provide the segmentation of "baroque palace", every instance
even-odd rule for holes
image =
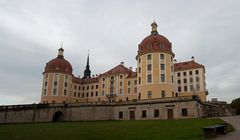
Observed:
[[[126,67],[123,62],[108,71],[98,75],[91,75],[89,63],[89,57],[88,55],[86,68],[83,77],[77,77],[72,74],[73,69],[71,65],[64,57],[63,52],[64,52],[63,48],[59,48],[57,57],[48,62],[43,73],[43,81],[41,99],[41,103],[73,103],[96,102],[106,102],[137,101],[151,99],[176,98],[176,97],[198,96],[202,101],[206,101],[206,97],[208,93],[206,89],[205,74],[205,70],[204,65],[197,63],[193,56],[190,61],[182,62],[177,62],[174,58],[175,55],[172,50],[172,44],[167,38],[157,32],[157,25],[154,21],[151,25],[152,29],[151,34],[142,40],[142,41],[138,46],[138,51],[136,56],[137,64],[137,69],[133,71],[132,67]]]
[[[101,74],[95,75],[91,75],[89,63],[89,56],[88,54],[86,67],[83,77],[73,75],[73,70],[71,64],[64,58],[62,46],[58,51],[57,57],[49,61],[46,65],[43,74],[43,82],[42,87],[41,100],[39,104],[29,104],[0,106],[0,124],[13,123],[22,123],[68,121],[111,120],[139,120],[178,119],[197,118],[204,117],[223,116],[231,114],[231,110],[224,104],[220,102],[206,102],[206,97],[209,93],[206,89],[205,76],[205,69],[204,65],[197,63],[193,56],[190,61],[178,62],[174,59],[175,55],[172,50],[172,44],[167,38],[157,32],[157,25],[154,21],[151,25],[152,27],[151,34],[143,39],[138,46],[138,51],[136,57],[137,63],[137,67],[134,71],[131,67],[126,67],[123,62],[109,70]]]
[[[41,102],[38,104],[14,105],[6,106],[0,106],[0,124],[9,123],[38,122],[65,121],[98,120],[130,120],[163,119],[176,119],[197,118],[205,116],[214,116],[211,109],[214,108],[217,115],[226,113],[224,107],[221,113],[219,108],[206,102],[206,97],[208,93],[206,89],[205,76],[205,70],[204,65],[197,63],[192,56],[190,61],[182,62],[178,62],[174,59],[175,55],[172,50],[172,44],[167,38],[159,34],[157,30],[157,25],[154,21],[151,25],[152,27],[151,34],[142,40],[138,47],[138,51],[136,56],[137,64],[136,70],[126,67],[123,62],[106,72],[93,76],[90,69],[89,62],[89,55],[88,55],[86,68],[83,77],[77,77],[72,74],[73,69],[71,65],[64,57],[64,52],[63,48],[59,48],[57,57],[48,62],[43,73],[43,81],[41,97]]]

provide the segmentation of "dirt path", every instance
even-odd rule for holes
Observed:
[[[233,125],[235,129],[235,131],[231,133],[229,133],[226,135],[222,135],[217,137],[216,140],[240,140],[240,116],[232,116],[228,117],[221,117],[221,119]]]

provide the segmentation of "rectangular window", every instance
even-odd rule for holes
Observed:
[[[146,110],[143,110],[142,113],[142,118],[146,118],[147,116]]]
[[[181,87],[178,87],[178,92],[181,92]]]
[[[178,80],[178,84],[182,83],[181,82],[181,80]]]
[[[119,119],[123,119],[123,112],[121,110],[119,113]]]
[[[164,48],[164,43],[160,43],[160,48]]]
[[[95,96],[98,96],[98,92],[97,93],[96,91]]]
[[[199,71],[197,70],[195,70],[195,74],[199,74]]]
[[[96,89],[98,89],[98,85],[96,85]]]
[[[85,87],[83,87],[83,90],[85,90]]]
[[[67,90],[65,88],[64,90],[64,94],[66,97],[67,93]]]
[[[128,88],[128,94],[130,94],[130,88]]]
[[[53,95],[56,95],[57,93],[57,89],[54,88],[53,91]]]
[[[196,90],[200,90],[200,85],[198,83],[196,86]]]
[[[183,72],[183,75],[186,76],[186,72]]]
[[[196,82],[199,82],[199,77],[196,77]]]
[[[181,72],[177,73],[177,77],[178,76],[182,75],[179,73]]]
[[[80,86],[78,88],[80,91]]]
[[[164,98],[165,98],[165,91],[161,91],[161,97]]]
[[[47,82],[45,82],[45,86],[47,86]]]
[[[138,81],[140,86],[141,82],[141,77],[140,76]]]
[[[122,82],[120,82],[120,86],[122,86]]]
[[[74,87],[75,91],[77,88],[76,84]]]
[[[165,82],[165,74],[161,74],[161,82]]]
[[[105,94],[103,90],[102,92],[102,96],[105,96]]]
[[[120,89],[119,93],[122,94],[122,89]]]
[[[147,55],[147,60],[151,60],[151,55],[149,55],[151,54]]]
[[[57,81],[54,81],[54,86],[57,86]]]
[[[152,81],[152,75],[150,73],[148,76],[147,74],[147,79],[148,83],[151,83]]]
[[[74,97],[76,97],[76,92],[74,92]]]
[[[193,81],[193,78],[190,78],[190,83],[194,82]]]
[[[190,85],[190,91],[194,91],[194,89],[193,85]]]
[[[184,86],[184,91],[187,91],[187,86]]]
[[[182,108],[182,116],[188,116],[188,112],[187,108]]]
[[[147,70],[150,71],[152,70],[152,65],[150,64],[147,65]]]
[[[148,98],[151,98],[152,96],[152,91],[148,91]]]
[[[192,71],[189,71],[189,75],[192,75]]]
[[[120,79],[122,79],[122,77],[124,76],[120,75]]]
[[[134,87],[134,93],[137,93],[137,87]]]
[[[163,64],[161,64],[161,70],[165,70],[165,65]]]
[[[187,79],[184,79],[184,83],[187,83]]]
[[[102,84],[102,88],[106,87],[105,86],[105,84]]]
[[[86,94],[86,97],[90,96],[89,95],[88,91]]]
[[[82,93],[82,97],[84,97],[84,93]]]
[[[89,90],[89,86],[87,86],[87,90]]]
[[[114,78],[115,77],[111,76],[111,80],[114,80]]]
[[[80,97],[80,93],[78,93],[78,97]]]
[[[94,89],[94,86],[92,84],[91,89]]]
[[[141,73],[141,67],[139,67],[138,71],[139,69],[139,73]]]
[[[159,110],[154,110],[154,117],[157,118],[159,117]]]
[[[93,97],[93,92],[91,92],[91,97]]]
[[[160,59],[163,60],[164,58],[164,54],[160,54]]]
[[[137,85],[137,80],[134,80],[134,84]]]
[[[141,63],[141,58],[140,59],[139,57],[138,62]]]
[[[131,85],[131,81],[128,81],[128,85]]]

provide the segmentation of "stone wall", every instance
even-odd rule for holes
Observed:
[[[202,117],[202,107],[201,102],[193,98],[182,98],[173,98],[159,99],[140,101],[130,102],[100,103],[70,104],[42,104],[24,105],[8,106],[0,107],[0,124],[7,123],[21,123],[44,122],[49,122],[53,121],[53,118],[56,112],[60,112],[63,116],[64,121],[77,121],[104,120],[128,120],[132,119],[136,120],[159,119],[169,119],[169,110],[172,111],[172,115],[173,119],[177,119],[194,118]],[[187,115],[182,115],[182,110],[183,108],[187,109]],[[154,116],[154,110],[159,110],[159,116]],[[146,111],[146,116],[143,116],[143,111]],[[130,110],[133,116],[130,117]],[[121,116],[119,112],[122,112],[122,118]],[[171,118],[171,111],[170,116]]]

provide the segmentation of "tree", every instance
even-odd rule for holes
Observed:
[[[236,109],[236,114],[239,115],[240,115],[240,98],[236,98],[238,99],[235,99],[231,102],[230,106],[235,109]]]

